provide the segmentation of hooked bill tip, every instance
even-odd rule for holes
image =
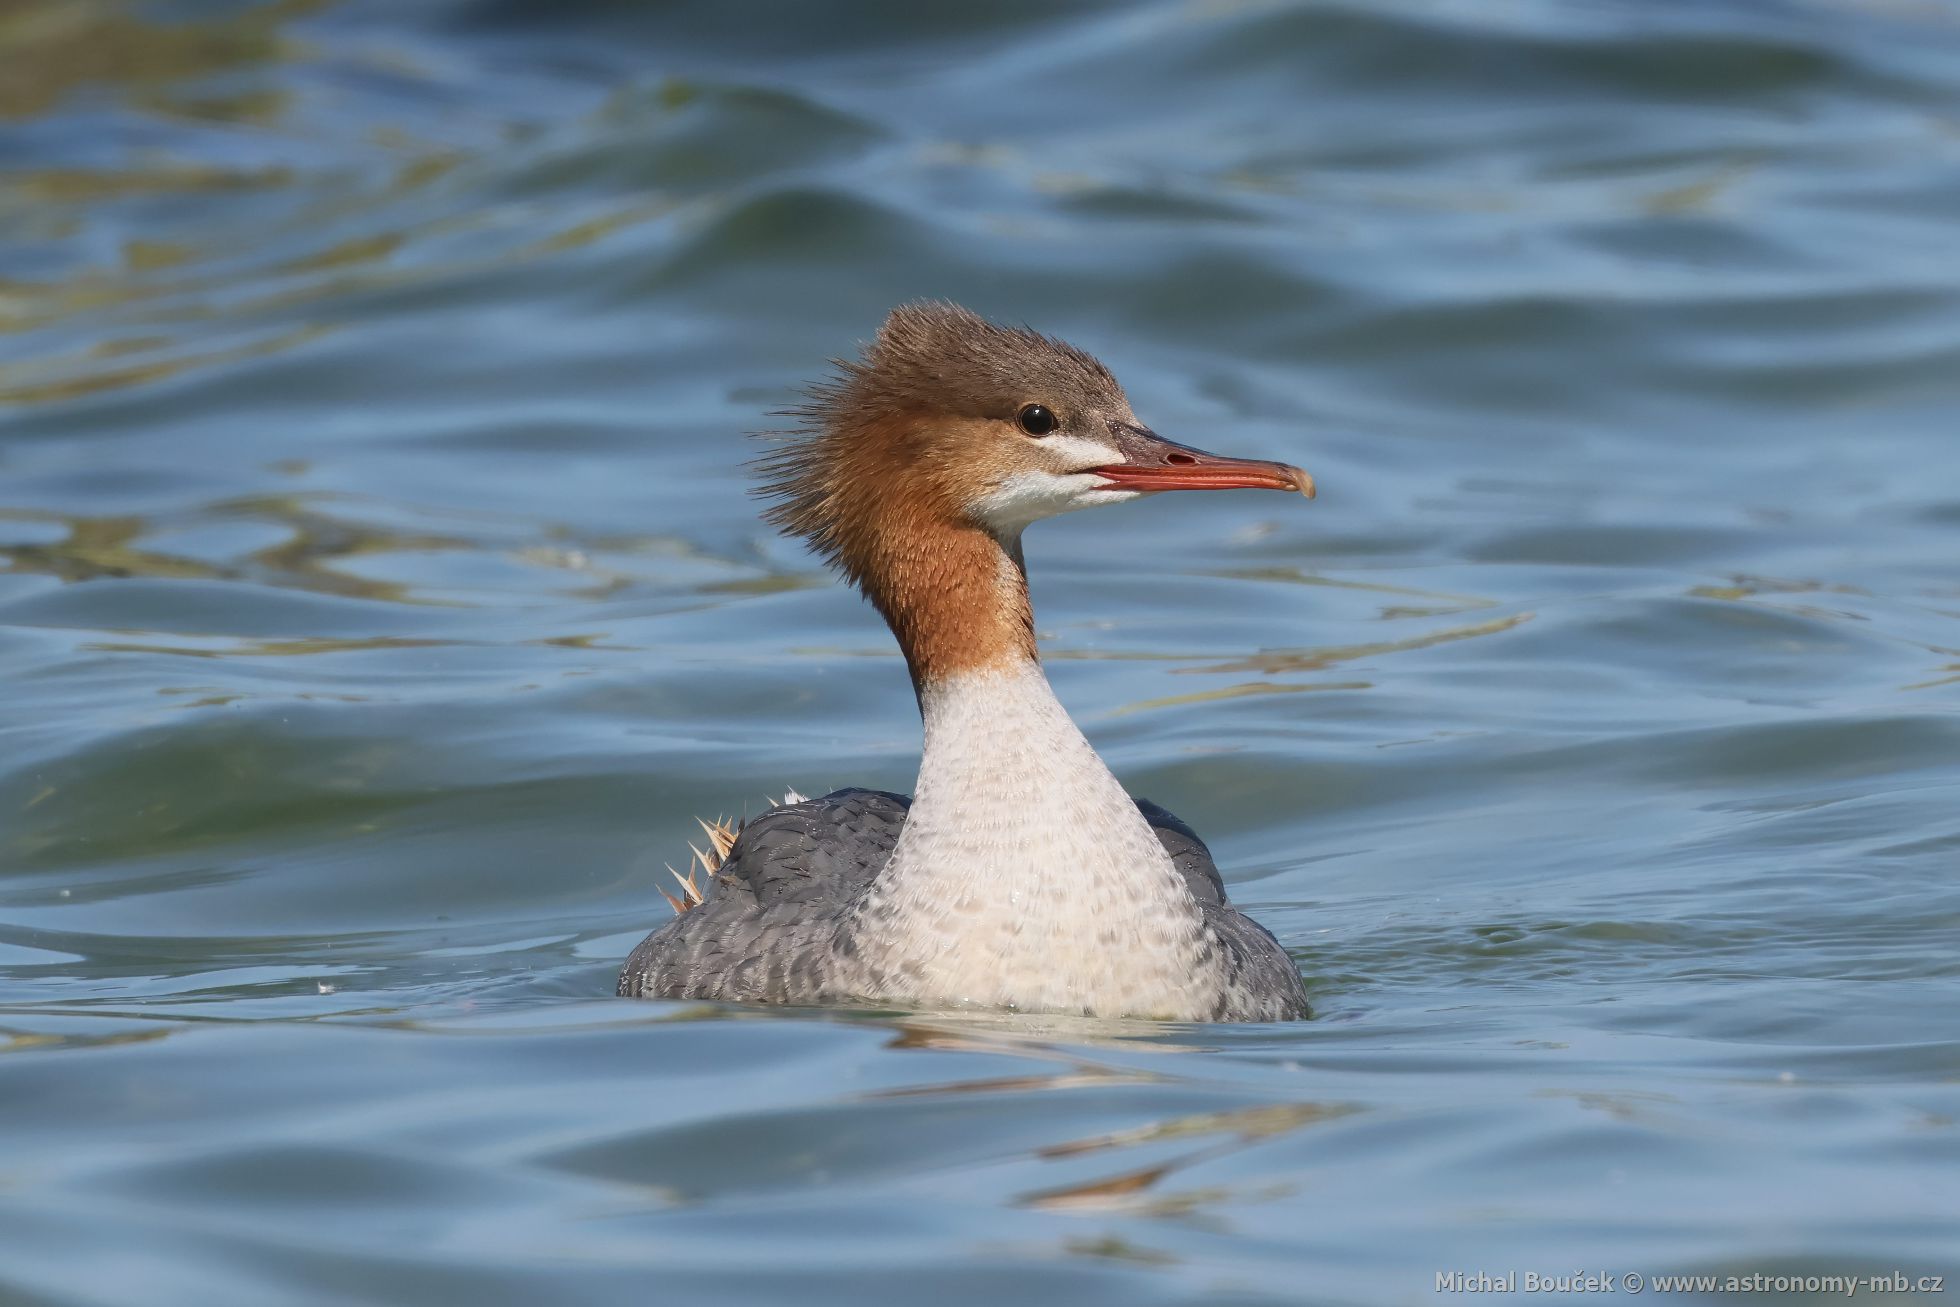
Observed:
[[[1312,476],[1302,469],[1296,467],[1290,469],[1296,489],[1306,498],[1310,500],[1316,498],[1317,492],[1316,484]]]

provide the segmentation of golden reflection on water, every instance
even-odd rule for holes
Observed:
[[[1934,688],[1952,684],[1960,683],[1960,662],[1954,662],[1941,667],[1938,671],[1954,673],[1925,681],[1908,684],[1900,688],[1911,691]]]
[[[241,639],[216,647],[207,644],[119,641],[88,641],[78,646],[87,651],[141,653],[204,658],[246,657],[285,657],[382,650],[452,647],[464,642],[423,638],[391,637],[340,638],[310,637],[290,639]],[[361,696],[298,694],[298,699],[319,698],[349,702],[363,701]],[[211,706],[245,697],[233,694],[219,699],[201,700],[191,706]],[[159,692],[169,694],[182,692],[167,687]]]
[[[182,98],[165,94],[171,82],[294,57],[298,52],[279,30],[292,19],[322,8],[323,0],[279,0],[195,22],[159,23],[146,20],[133,6],[96,0],[27,0],[0,7],[0,118],[22,119],[46,112],[78,88],[105,83],[123,87],[147,107],[260,122],[278,111],[260,94]]]
[[[1535,612],[1522,612],[1489,621],[1453,627],[1403,639],[1342,646],[1263,650],[1220,662],[1202,653],[1043,647],[1042,658],[1050,662],[1151,662],[1196,664],[1166,669],[1175,674],[1222,674],[1252,672],[1264,676],[1317,671],[1355,660],[1423,649],[1451,642],[1502,634],[1535,619]],[[1253,680],[1211,689],[1134,701],[1103,714],[1110,718],[1159,709],[1245,697],[1323,691],[1360,691],[1374,688],[1374,682],[1361,680],[1288,684],[1269,680]],[[895,648],[848,648],[832,646],[800,646],[789,651],[802,656],[888,658],[897,656]],[[1394,590],[1371,584],[1289,576],[1284,579],[1348,589]],[[1420,613],[1384,610],[1383,616],[1405,617],[1444,614],[1464,610],[1455,608]],[[1469,608],[1490,607],[1486,601],[1462,599]],[[1239,573],[1242,578],[1268,580],[1277,578],[1263,574]]]
[[[483,205],[461,202],[442,212],[394,216],[389,208],[449,175],[468,154],[385,123],[299,121],[289,67],[315,56],[286,30],[293,21],[328,7],[328,0],[278,0],[195,22],[149,22],[133,6],[91,0],[21,0],[0,6],[0,120],[51,114],[77,94],[110,95],[143,115],[250,127],[287,157],[273,162],[197,157],[203,141],[189,126],[170,154],[127,151],[110,167],[57,162],[0,173],[0,235],[50,246],[53,271],[47,278],[0,278],[0,332],[29,333],[91,314],[107,316],[90,330],[98,345],[20,351],[0,369],[0,405],[42,405],[135,387],[304,346],[335,327],[322,301],[375,289],[434,282],[562,253],[672,212],[672,200],[641,194],[600,214],[529,214],[502,240],[458,256],[408,255],[411,243],[480,228],[493,221]],[[241,242],[191,219],[149,219],[140,230],[128,230],[124,209],[131,201],[254,192],[276,199]],[[120,255],[107,264],[91,253],[105,245]],[[214,329],[233,338],[214,345]],[[119,324],[118,311],[140,320]]]
[[[1048,1162],[1113,1150],[1123,1150],[1187,1139],[1225,1138],[1161,1162],[1130,1168],[1100,1178],[1023,1193],[1018,1205],[1045,1210],[1126,1214],[1154,1217],[1186,1217],[1206,1207],[1245,1198],[1245,1192],[1222,1186],[1205,1186],[1165,1193],[1163,1183],[1178,1173],[1277,1136],[1353,1114],[1361,1109],[1348,1103],[1295,1102],[1181,1116],[1039,1149],[1036,1156]],[[1276,1196],[1269,1186],[1261,1196]]]
[[[266,522],[286,528],[284,541],[253,551],[234,563],[218,564],[142,548],[137,541],[156,530],[156,524],[136,516],[87,517],[30,510],[0,510],[0,520],[55,522],[69,533],[61,542],[0,546],[0,555],[15,571],[48,575],[71,583],[103,578],[247,579],[289,588],[358,598],[410,603],[419,602],[403,584],[360,577],[334,569],[333,563],[365,555],[470,547],[463,540],[427,534],[396,532],[365,524],[357,525],[317,512],[298,497],[258,496],[218,506],[210,511],[214,518]]]
[[[0,120],[48,114],[76,95],[108,91],[147,115],[270,127],[287,111],[288,92],[270,88],[195,89],[197,79],[305,57],[281,30],[294,19],[322,8],[323,0],[279,0],[192,22],[154,22],[134,6],[90,0],[27,0],[0,8]],[[0,230],[82,249],[98,209],[130,199],[287,188],[297,177],[288,165],[238,167],[191,159],[133,155],[114,168],[63,166],[22,169],[0,175]],[[252,339],[214,348],[159,331],[154,325],[70,355],[51,351],[0,367],[0,404],[36,405],[155,382],[184,372],[291,349],[318,337],[324,326],[312,322],[254,331]],[[0,280],[0,331],[22,332],[77,316],[179,294],[186,288],[159,275],[192,269],[202,253],[195,244],[160,232],[131,237],[108,231],[122,258],[115,266],[83,265],[50,280]],[[209,311],[180,303],[166,316],[197,321]],[[140,355],[156,356],[108,368],[103,361]]]
[[[1428,605],[1393,605],[1382,608],[1378,616],[1385,620],[1412,617],[1440,616],[1489,609],[1497,606],[1497,601],[1489,598],[1391,585],[1376,581],[1347,580],[1288,566],[1263,566],[1209,570],[1198,574],[1228,579],[1247,580],[1366,592],[1437,601]]]
[[[1063,1163],[1187,1141],[1199,1144],[1176,1155],[1082,1180],[1022,1192],[1013,1202],[1028,1208],[1066,1212],[1188,1218],[1204,1208],[1248,1197],[1242,1190],[1213,1186],[1165,1192],[1164,1183],[1190,1168],[1299,1130],[1357,1113],[1362,1108],[1342,1101],[1292,1101],[1219,1111],[1188,1113],[1037,1147],[1028,1156],[1039,1163]],[[1132,1052],[1143,1039],[1153,1054],[1212,1052],[1203,1045],[1169,1042],[1177,1028],[1153,1022],[975,1010],[914,1015],[895,1022],[894,1048],[993,1053],[1058,1064],[1056,1072],[936,1082],[877,1091],[864,1096],[879,1099],[1023,1093],[1044,1094],[1119,1086],[1178,1083],[1182,1079],[1174,1062],[1157,1069],[1105,1064],[1090,1056],[1093,1048]],[[1087,1255],[1108,1255],[1102,1250],[1082,1249]]]
[[[1735,574],[1727,585],[1697,585],[1687,592],[1696,597],[1729,600],[1746,599],[1768,594],[1782,595],[1826,593],[1865,596],[1871,592],[1859,587],[1828,583],[1813,579],[1783,579],[1745,574]]]
[[[1359,691],[1373,688],[1373,681],[1346,681],[1290,684],[1268,681],[1245,682],[1214,689],[1146,699],[1122,706],[1106,716],[1114,717],[1163,708],[1176,707],[1252,696],[1323,691]]]
[[[1264,675],[1321,670],[1340,663],[1364,658],[1428,648],[1441,644],[1499,634],[1516,628],[1533,619],[1534,612],[1523,612],[1490,621],[1455,627],[1399,640],[1309,649],[1263,651],[1240,658],[1206,665],[1171,669],[1177,674],[1207,674],[1237,672],[1256,672]]]
[[[1351,1114],[1358,1109],[1346,1104],[1305,1102],[1274,1105],[1177,1117],[1125,1130],[1111,1132],[1041,1149],[1040,1156],[1052,1159],[1155,1143],[1167,1140],[1224,1134],[1233,1136],[1240,1142],[1250,1142],[1286,1133],[1304,1126]]]
[[[0,520],[59,522],[69,532],[64,540],[50,544],[33,543],[0,547],[0,554],[14,571],[49,575],[70,583],[107,576],[147,576],[163,578],[208,578],[221,574],[218,568],[193,560],[152,553],[134,548],[131,543],[148,529],[142,519],[133,517],[72,517],[29,510],[0,511]]]
[[[107,1034],[57,1034],[0,1028],[0,1053],[47,1049],[51,1047],[80,1048],[98,1048],[149,1043],[159,1041],[179,1032],[183,1026],[157,1024],[151,1027],[118,1030]]]
[[[169,357],[118,368],[85,370],[59,375],[64,359],[52,358],[0,370],[0,403],[21,405],[51,403],[166,379],[184,372],[276,354],[318,338],[331,330],[326,324],[312,324],[263,336],[248,343],[221,349],[187,350]],[[154,341],[145,343],[145,348],[154,348]]]
[[[1780,578],[1748,574],[1734,574],[1725,585],[1696,585],[1685,592],[1692,598],[1756,605],[1758,601],[1801,595],[1838,595],[1856,599],[1873,599],[1873,591],[1861,586],[1810,578]],[[1844,607],[1825,607],[1817,604],[1784,602],[1763,602],[1758,606],[1818,621],[1870,621],[1868,614]],[[1901,692],[1920,691],[1960,683],[1960,662],[1947,662],[1929,669],[1935,675],[1898,686]],[[1920,645],[1937,658],[1960,658],[1960,650],[1936,644]],[[1960,615],[1932,609],[1944,616]]]
[[[510,544],[430,531],[400,530],[328,511],[323,502],[356,513],[375,506],[360,496],[251,495],[217,502],[162,520],[134,515],[84,516],[42,510],[0,508],[0,522],[45,523],[65,532],[60,539],[0,545],[0,571],[45,576],[69,583],[131,578],[231,582],[382,602],[449,609],[477,606],[444,585],[439,568],[420,583],[379,579],[353,571],[363,559],[393,560],[413,556],[494,556],[550,576],[549,593],[557,599],[595,601],[641,585],[706,597],[695,607],[715,607],[726,596],[765,595],[823,583],[809,574],[763,574],[707,581],[688,574],[671,582],[661,575],[666,561],[751,572],[757,563],[714,555],[677,536],[580,535],[572,528],[490,517],[484,525],[501,538],[515,529],[544,536],[538,543]],[[302,636],[267,638],[152,630],[104,621],[120,638],[89,641],[78,647],[92,651],[220,659],[276,657],[459,646],[491,642],[432,637],[372,636]],[[248,523],[277,528],[278,540],[224,558],[194,557],[146,543],[178,532]],[[553,635],[530,635],[511,643],[615,652],[639,652],[639,646],[615,639],[607,631],[585,630]],[[229,700],[206,696],[189,706],[217,706]],[[495,605],[509,598],[498,591],[484,601]],[[199,687],[166,693],[208,693]]]

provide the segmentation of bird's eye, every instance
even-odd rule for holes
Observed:
[[[1054,431],[1058,425],[1058,420],[1051,410],[1041,404],[1028,404],[1020,410],[1017,419],[1020,429],[1028,435],[1037,437],[1044,436]]]

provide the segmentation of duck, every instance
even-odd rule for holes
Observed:
[[[1311,1016],[1300,970],[1272,934],[1234,906],[1205,842],[1170,811],[1128,794],[1059,701],[1041,667],[1029,595],[1022,534],[1046,517],[1178,491],[1262,488],[1315,497],[1314,479],[1287,463],[1217,455],[1161,437],[1138,420],[1114,375],[1090,353],[1029,328],[1000,325],[953,303],[921,300],[893,308],[871,342],[812,387],[756,468],[767,521],[805,544],[863,594],[888,625],[910,673],[924,734],[912,796],[853,787],[808,800],[796,793],[741,825],[712,824],[668,919],[631,951],[616,986],[621,997],[846,1008],[970,1009],[1183,1022],[1269,1022]]]

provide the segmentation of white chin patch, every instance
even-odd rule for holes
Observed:
[[[1015,535],[1035,521],[1080,509],[1125,502],[1138,497],[1139,492],[1109,486],[1101,477],[1087,472],[1060,474],[1043,471],[1026,471],[1013,474],[988,494],[968,505],[974,518],[996,534]]]

